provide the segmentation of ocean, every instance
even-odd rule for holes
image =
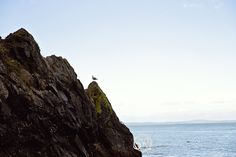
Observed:
[[[195,124],[144,124],[128,124],[129,129],[130,129],[134,136],[135,141],[139,146],[143,154],[143,157],[236,157],[236,123],[217,123]]]

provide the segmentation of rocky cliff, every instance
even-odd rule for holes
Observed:
[[[11,34],[4,39],[0,39],[0,157],[38,157],[36,156],[50,157],[140,157],[142,153],[133,148],[133,137],[128,128],[120,122],[106,96],[96,82],[92,82],[86,91],[78,79],[76,74],[73,69],[67,61],[61,57],[51,56],[45,58],[41,56],[39,47],[32,36],[25,29],[21,29]]]

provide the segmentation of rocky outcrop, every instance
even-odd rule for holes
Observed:
[[[106,96],[96,82],[92,82],[86,91],[81,83],[77,78],[76,74],[73,69],[67,61],[61,57],[51,56],[45,58],[41,56],[39,47],[32,36],[25,29],[21,29],[16,32],[0,40],[0,157],[16,157],[20,156],[35,157],[39,156],[48,157],[140,157],[142,153],[133,148],[133,137],[128,128],[120,122]]]

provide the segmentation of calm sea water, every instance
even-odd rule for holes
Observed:
[[[128,126],[134,135],[135,141],[140,147],[143,153],[143,157],[236,157],[236,123],[214,123],[210,124],[184,124],[148,125],[135,124],[135,125],[128,124]]]

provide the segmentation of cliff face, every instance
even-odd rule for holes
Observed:
[[[0,157],[10,156],[13,157],[17,156],[70,157],[140,157],[142,153],[133,148],[133,137],[128,128],[120,122],[112,108],[111,104],[96,82],[92,82],[85,92],[83,86],[78,79],[73,69],[67,61],[61,57],[51,56],[45,58],[41,56],[39,47],[32,36],[25,29],[21,29],[16,32],[6,37],[6,39],[0,39]]]

